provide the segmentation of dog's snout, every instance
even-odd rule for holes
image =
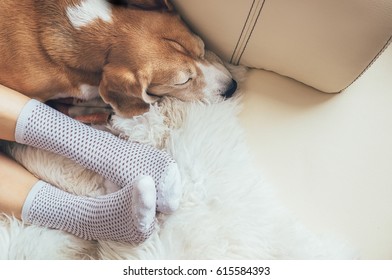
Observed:
[[[223,97],[227,98],[231,98],[237,89],[237,83],[233,78],[229,86],[223,95]]]

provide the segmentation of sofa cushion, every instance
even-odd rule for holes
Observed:
[[[287,0],[217,0],[213,1],[203,0],[196,1],[174,0],[174,4],[187,22],[206,40],[207,46],[229,61],[256,68],[266,69],[295,79],[310,86],[325,92],[340,92],[358,78],[378,56],[391,41],[392,29],[392,1],[346,0],[299,0],[295,1]]]
[[[252,154],[265,182],[269,182],[276,190],[278,195],[291,212],[310,229],[324,235],[338,237],[348,241],[358,252],[359,257],[363,259],[392,259],[392,203],[392,178],[391,174],[392,158],[392,111],[389,106],[392,102],[392,46],[391,44],[369,70],[342,94],[323,94],[316,90],[293,80],[274,73],[261,70],[251,70],[243,88],[243,109],[240,116]]]

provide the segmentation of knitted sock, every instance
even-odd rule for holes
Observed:
[[[17,122],[15,137],[17,142],[43,149],[65,156],[90,169],[102,175],[107,179],[121,187],[127,186],[141,175],[151,176],[156,184],[157,194],[157,211],[164,213],[171,213],[178,208],[182,192],[182,187],[178,167],[174,160],[166,153],[150,146],[121,139],[107,132],[97,130],[74,120],[53,109],[46,105],[35,100],[30,100],[22,110]]]
[[[156,192],[153,180],[149,177],[141,177],[136,180],[133,185],[125,187],[117,192],[95,198],[74,195],[63,191],[43,181],[39,181],[34,185],[27,198],[22,210],[22,220],[32,224],[65,231],[87,240],[108,240],[139,244],[146,240],[152,233],[154,229],[155,214]]]

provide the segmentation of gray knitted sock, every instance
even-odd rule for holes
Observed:
[[[128,186],[137,178],[142,175],[152,176],[157,190],[157,210],[163,213],[171,213],[178,208],[182,192],[182,187],[178,167],[174,160],[166,153],[150,146],[121,139],[107,132],[97,130],[74,120],[53,109],[46,105],[35,100],[30,100],[23,109],[18,119],[15,136],[17,142],[43,149],[65,156],[98,173],[122,188]]]
[[[123,188],[117,192],[107,195],[94,198],[74,195],[63,191],[45,182],[40,181],[34,185],[27,198],[22,211],[22,220],[32,224],[65,231],[87,240],[108,240],[139,244],[146,240],[152,233],[154,229],[155,214],[156,192],[152,178],[145,176],[137,179],[134,184]]]

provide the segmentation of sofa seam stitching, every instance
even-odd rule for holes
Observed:
[[[368,64],[364,69],[352,82],[342,89],[336,92],[339,93],[340,93],[344,91],[348,88],[363,76],[372,66],[384,52],[392,42],[392,34],[389,38],[378,53],[376,55]]]
[[[260,15],[264,7],[264,5],[267,0],[261,0],[258,2],[262,1],[261,6],[258,10],[257,16],[252,25],[246,23],[248,22],[245,22],[244,29],[243,29],[245,32],[245,28],[248,26],[250,26],[247,28],[251,30],[250,31],[246,37],[242,40],[240,38],[239,42],[242,41],[246,43],[239,49],[239,55],[236,55],[239,57],[235,60],[237,61],[231,61],[238,65],[239,64],[240,64],[242,57],[244,53],[247,48],[249,42],[255,28],[260,17]],[[250,10],[249,11],[248,18],[250,18],[251,13],[254,9],[253,8],[253,3],[252,6]],[[255,3],[256,3],[256,1],[252,2]]]
[[[236,45],[232,54],[230,62],[233,63],[234,57],[236,54],[240,44],[242,38],[245,31],[245,29],[248,23],[250,18],[251,12],[252,11],[255,4],[256,0],[253,0],[251,7],[249,11],[246,19],[242,29],[239,37],[237,41]]]
[[[256,19],[251,30],[247,39],[245,45],[242,50],[238,60],[238,63],[240,63],[243,55],[245,51],[246,50],[251,37],[260,17],[262,11],[267,0],[263,0],[263,2],[259,11]]]

